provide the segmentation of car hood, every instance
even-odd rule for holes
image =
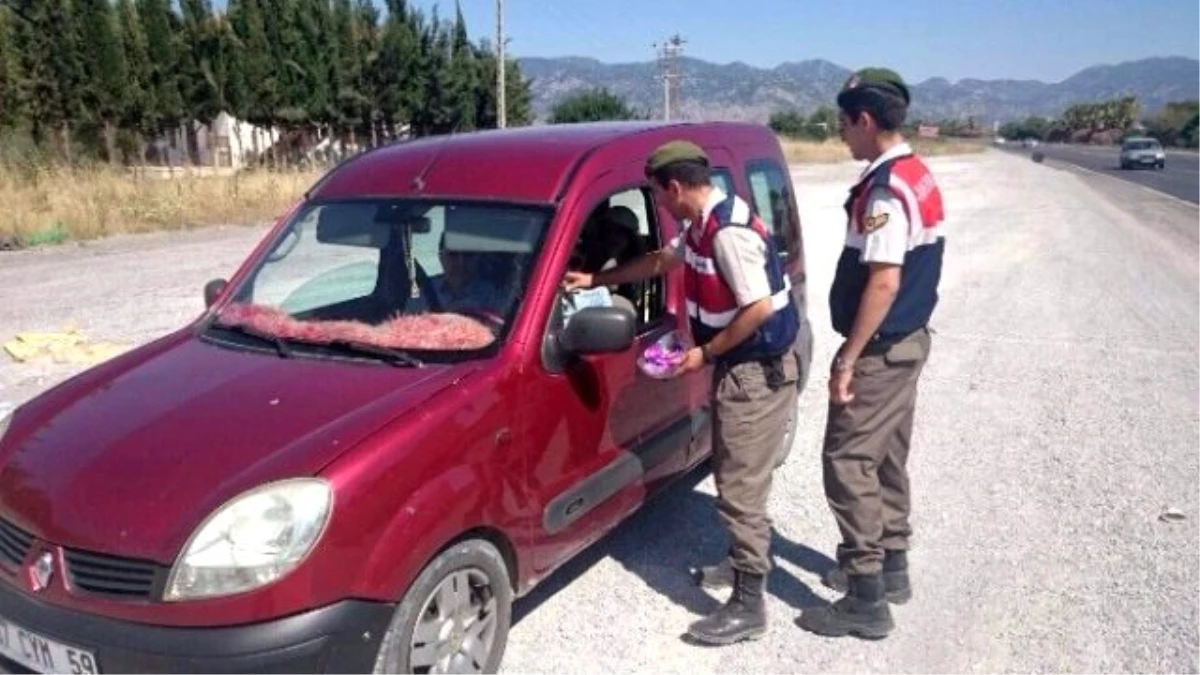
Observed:
[[[276,479],[313,475],[364,438],[474,370],[472,363],[407,368],[368,363],[278,357],[220,347],[189,337],[120,358],[121,363],[71,380],[26,408],[15,422],[0,454],[0,514],[47,541],[89,550],[169,563],[198,524],[216,507],[248,488]]]

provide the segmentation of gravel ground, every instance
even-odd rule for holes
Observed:
[[[695,647],[679,639],[688,624],[722,601],[688,585],[687,564],[717,559],[726,544],[714,514],[712,479],[698,475],[664,495],[519,602],[503,668],[508,672],[616,671],[699,672],[1197,672],[1200,565],[1198,472],[1200,313],[1196,209],[1115,180],[1080,176],[997,151],[980,156],[932,159],[948,203],[949,242],[931,359],[923,376],[911,459],[916,537],[910,558],[916,598],[894,611],[899,628],[883,642],[821,639],[801,631],[791,623],[800,610],[837,597],[818,583],[838,536],[821,491],[819,455],[826,400],[824,369],[837,345],[824,303],[843,236],[841,202],[859,167],[850,164],[795,169],[810,270],[810,317],[817,331],[816,371],[801,401],[801,424],[790,462],[778,472],[771,503],[778,566],[769,581],[771,633],[761,641],[719,649]],[[265,230],[221,228],[179,234],[121,237],[83,246],[0,254],[0,342],[19,332],[76,327],[94,340],[139,344],[177,327],[200,312],[202,283],[231,273]],[[80,370],[73,364],[13,364],[0,353],[0,412]],[[1157,520],[1167,505],[1185,513],[1182,523]]]

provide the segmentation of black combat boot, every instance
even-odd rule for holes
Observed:
[[[694,584],[709,590],[721,590],[732,587],[734,582],[734,572],[730,560],[726,557],[719,563],[715,565],[689,568],[689,573]]]
[[[912,598],[912,591],[907,570],[906,551],[902,550],[886,550],[883,563],[883,579],[886,600],[893,604],[904,604]],[[848,589],[848,580],[846,572],[839,566],[829,570],[822,576],[822,584],[834,590],[845,593]],[[711,568],[701,568],[706,570]]]
[[[805,610],[796,622],[799,627],[814,633],[829,637],[839,637],[850,635],[868,639],[882,639],[895,627],[889,606],[884,596],[884,586],[881,574],[869,575],[849,575],[849,586],[847,595],[828,606]]]
[[[733,593],[727,602],[712,614],[694,623],[689,627],[688,636],[700,642],[712,645],[728,645],[744,640],[758,639],[766,634],[766,620],[764,599],[765,575],[753,574],[734,569]]]

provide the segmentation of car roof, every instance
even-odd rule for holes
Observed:
[[[683,138],[746,142],[746,138],[774,138],[772,132],[761,125],[736,122],[690,122],[632,121],[544,125],[446,135],[399,142],[359,154],[333,169],[308,192],[310,199],[340,199],[379,196],[417,196],[499,200],[534,203],[553,203],[559,198],[579,165],[602,148],[621,152],[621,144],[627,144],[629,153],[642,153],[654,143],[673,138]]]

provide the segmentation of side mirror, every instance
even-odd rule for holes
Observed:
[[[228,281],[224,279],[213,279],[206,283],[204,287],[204,298],[206,307],[210,307],[224,290]]]
[[[571,316],[559,338],[560,346],[567,352],[577,354],[591,354],[621,352],[633,346],[636,328],[634,315],[626,309],[618,307],[590,307],[583,309]]]

